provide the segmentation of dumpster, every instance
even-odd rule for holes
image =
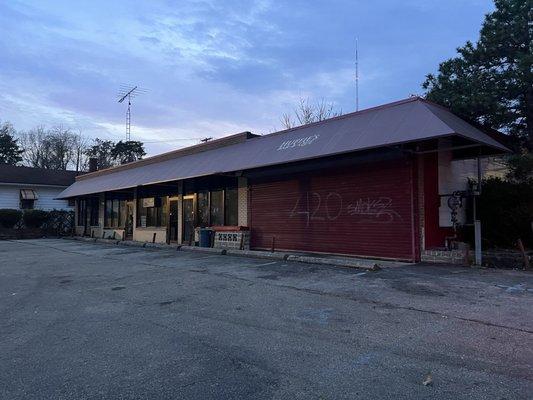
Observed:
[[[212,237],[213,231],[210,229],[205,228],[201,228],[199,232],[199,246],[202,247],[211,247]]]

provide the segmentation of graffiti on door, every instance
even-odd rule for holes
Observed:
[[[393,209],[393,203],[391,198],[387,197],[372,198],[369,197],[365,198],[360,198],[347,205],[347,215],[368,217],[364,219],[370,222],[387,223],[393,223],[395,220],[400,221],[402,220],[401,216]]]
[[[307,192],[298,197],[290,212],[289,218],[294,218],[301,217],[305,218],[307,228],[314,221],[334,221],[343,216],[360,217],[354,218],[354,222],[385,223],[385,224],[399,222],[403,220],[399,213],[394,210],[392,198],[386,197],[363,197],[348,201],[345,200],[342,195],[337,192],[330,192],[325,195],[315,192]]]

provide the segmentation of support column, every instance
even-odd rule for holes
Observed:
[[[238,225],[243,226],[248,226],[248,185],[247,178],[243,177],[239,177],[238,180]]]
[[[101,193],[99,194],[98,205],[98,226],[97,235],[95,232],[95,236],[101,238],[103,234],[104,230],[105,216],[105,193]]]
[[[178,201],[178,232],[177,236],[178,244],[181,244],[183,241],[183,187],[183,182],[181,181],[179,182],[178,183],[178,194],[179,192]]]

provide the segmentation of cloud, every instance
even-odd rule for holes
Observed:
[[[125,105],[116,103],[119,84],[137,84],[150,90],[133,101],[133,137],[147,142],[151,154],[193,142],[204,136],[218,137],[244,130],[267,133],[280,126],[279,117],[298,103],[299,98],[324,99],[346,112],[354,109],[354,39],[359,36],[361,107],[370,106],[398,99],[419,91],[425,73],[433,71],[442,59],[453,54],[455,48],[467,38],[475,39],[483,13],[491,7],[489,0],[461,3],[460,9],[434,4],[421,7],[415,2],[397,4],[386,1],[358,2],[339,0],[333,3],[296,0],[289,2],[229,0],[225,1],[201,0],[135,2],[94,0],[90,2],[46,1],[26,1],[0,2],[0,53],[3,59],[0,74],[0,119],[9,120],[19,129],[27,129],[39,124],[51,125],[61,123],[83,130],[89,136],[116,139],[124,137]]]

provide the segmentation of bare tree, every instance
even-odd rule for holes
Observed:
[[[76,161],[76,147],[77,135],[73,133],[70,129],[61,125],[53,128],[49,131],[48,140],[51,150],[49,162],[50,164],[50,169],[62,170],[66,170],[69,165]]]
[[[281,122],[284,128],[289,129],[299,126],[316,122],[342,115],[342,110],[336,111],[332,103],[328,103],[323,99],[322,99],[314,104],[310,103],[309,99],[301,98],[297,107],[293,110],[293,114],[289,113],[284,113],[281,118]]]
[[[81,130],[79,130],[76,136],[76,140],[74,145],[75,149],[75,169],[78,173],[78,171],[84,171],[88,170],[88,158],[86,153],[89,147],[89,140],[87,137],[83,136]]]
[[[70,166],[76,166],[78,159],[77,154],[80,138],[68,128],[61,125],[48,129],[43,126],[39,126],[28,131],[20,133],[20,140],[24,150],[23,157],[25,163],[30,166],[44,169],[65,170]]]
[[[45,127],[41,125],[34,128],[26,132],[20,132],[20,141],[23,148],[24,149],[23,158],[24,163],[33,167],[40,167],[45,163],[44,160],[48,158],[49,149],[46,143],[47,131]]]

